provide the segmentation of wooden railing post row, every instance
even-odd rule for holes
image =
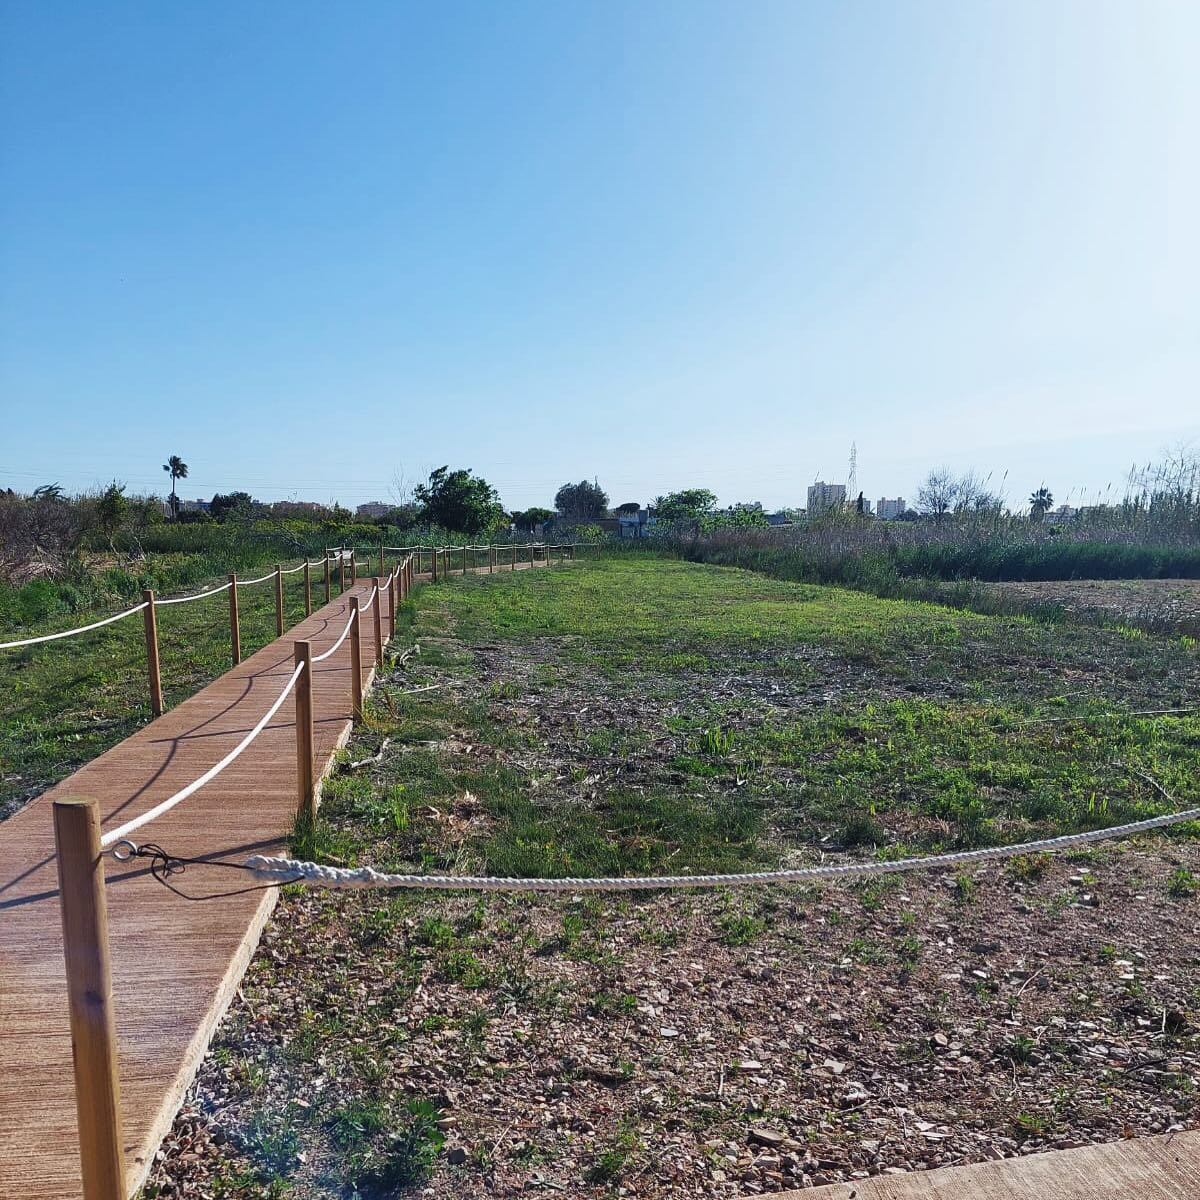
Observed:
[[[374,659],[377,668],[381,668],[383,663],[382,618],[382,611],[384,600],[384,591],[381,577],[374,577],[375,601],[373,607],[374,620],[373,625],[375,654]]]
[[[100,814],[96,800],[54,800],[53,810],[74,1075],[83,1200],[126,1200],[122,1126],[103,858],[100,845]]]
[[[155,718],[163,714],[163,701],[156,614],[155,595],[153,589],[144,589],[143,600],[146,606],[143,610],[144,616],[147,668],[151,710]]]
[[[305,612],[305,616],[311,616],[312,608],[311,573],[310,563],[307,556],[304,563],[304,570],[303,574],[304,586]]]
[[[313,705],[313,671],[311,643],[307,641],[296,641],[294,645],[294,661],[296,666],[305,666],[296,681],[295,698],[295,708],[297,743],[297,766],[298,814],[303,819],[311,821],[315,815],[316,799],[316,782],[314,744]]]
[[[229,594],[231,655],[232,665],[237,666],[241,660],[240,635],[240,621],[236,573],[230,573],[229,578]]]
[[[350,595],[349,604],[352,614],[350,634],[352,710],[354,720],[361,720],[363,705],[363,690],[361,668],[361,619],[358,595]]]
[[[276,624],[277,637],[282,637],[284,630],[283,585],[283,581],[281,564],[276,564],[274,579]]]

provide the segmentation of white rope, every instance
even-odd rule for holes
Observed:
[[[248,580],[237,580],[237,586],[240,587],[255,585],[273,578],[276,572],[272,571],[267,574],[257,578]]]
[[[360,605],[359,611],[362,615],[370,610],[378,594],[378,587],[373,587],[371,595],[365,604]]]
[[[428,890],[466,890],[504,892],[580,892],[688,888],[709,888],[801,882],[819,879],[862,877],[923,869],[936,869],[963,864],[1064,849],[1074,845],[1121,837],[1200,818],[1200,807],[1112,827],[999,847],[991,847],[889,861],[872,861],[736,874],[686,875],[639,877],[574,877],[550,879],[502,877],[391,874],[366,867],[351,870],[282,857],[253,855],[244,864],[263,882],[298,882],[334,889],[402,888]]]
[[[58,632],[10,642],[0,643],[0,649],[14,648],[47,642],[84,633],[115,622],[141,611],[147,607],[148,602],[144,602],[130,609],[84,626]]]
[[[313,657],[312,661],[314,664],[323,661],[331,656],[341,645],[349,633],[355,618],[352,610],[343,631],[334,644],[321,654]]]
[[[237,745],[216,764],[195,780],[143,814],[104,834],[101,839],[101,847],[106,848],[127,837],[130,833],[158,817],[189,797],[219,774],[242,754],[273,718],[295,685],[306,664],[302,663],[297,664],[281,693],[255,726]]]
[[[155,598],[155,607],[183,603],[204,598],[225,592],[232,586],[228,582],[223,585],[203,592],[185,596],[163,599]]]
[[[302,562],[297,566],[293,568],[282,570],[280,573],[284,575],[292,574],[303,570],[306,564]]]

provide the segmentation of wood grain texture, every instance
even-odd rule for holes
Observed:
[[[1200,1195],[1200,1130],[1051,1152],[978,1164],[891,1176],[878,1176],[854,1182],[775,1194],[778,1200],[918,1200],[1092,1200],[1193,1200]]]

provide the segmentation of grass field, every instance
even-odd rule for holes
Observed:
[[[1175,835],[942,876],[895,877],[858,886],[584,898],[287,894],[153,1175],[149,1194],[391,1196],[420,1185],[427,1196],[515,1195],[543,1187],[578,1195],[726,1196],[1164,1130],[1194,1122],[1200,966],[1194,935],[1200,850],[1183,829]],[[1006,840],[1104,824],[1197,802],[1200,723],[1193,713],[1135,716],[1140,709],[1187,708],[1200,682],[1200,658],[1188,640],[976,614],[773,580],[745,572],[638,556],[423,588],[401,614],[398,644],[417,641],[422,653],[383,677],[346,758],[382,757],[331,778],[316,828],[297,830],[296,850],[341,864],[531,875],[723,870]]]

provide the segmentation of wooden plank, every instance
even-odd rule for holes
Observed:
[[[1186,1200],[1200,1196],[1200,1131],[1193,1131],[1043,1153],[976,1164],[860,1180],[777,1194],[776,1200],[917,1200],[1169,1200]]]

